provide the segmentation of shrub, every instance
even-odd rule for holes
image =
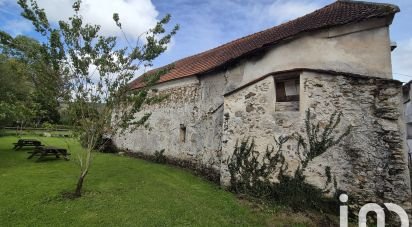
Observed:
[[[322,211],[327,210],[331,210],[331,205],[334,209],[339,205],[335,204],[330,204],[334,202],[324,197],[322,190],[316,187],[305,182],[305,178],[301,171],[296,171],[293,176],[289,176],[284,174],[280,174],[278,178],[280,183],[272,184],[272,191],[271,198],[273,202],[279,202],[288,206],[295,210],[302,211],[306,209],[314,209]]]
[[[227,160],[229,170],[231,177],[230,181],[231,185],[231,190],[235,192],[250,195],[256,197],[266,197],[271,195],[271,188],[270,177],[278,170],[280,170],[284,167],[285,159],[281,151],[284,143],[286,143],[289,137],[280,137],[276,140],[277,146],[277,152],[273,146],[270,150],[267,146],[266,152],[262,158],[262,162],[258,160],[260,159],[259,153],[255,149],[255,144],[254,140],[247,139],[242,141],[241,142],[239,147],[237,142],[233,155]]]
[[[118,151],[118,150],[115,145],[114,145],[112,140],[109,138],[103,138],[99,139],[99,142],[97,146],[98,151],[102,152],[103,153],[117,153]]]
[[[309,108],[306,112],[305,127],[306,134],[306,138],[299,133],[295,133],[295,137],[298,143],[298,150],[297,148],[298,156],[301,161],[302,168],[304,169],[310,161],[326,152],[329,148],[334,146],[340,143],[342,139],[349,135],[351,129],[350,125],[340,136],[337,136],[336,128],[339,124],[341,119],[342,113],[335,111],[330,117],[328,124],[324,128],[322,133],[321,130],[320,122],[315,123],[311,122],[311,113]]]
[[[154,154],[154,162],[159,163],[166,163],[166,159],[167,160],[165,155],[164,154],[165,149],[163,149],[159,151],[156,150]]]
[[[311,112],[307,109],[305,122],[306,130],[306,137],[298,133],[294,133],[293,139],[297,140],[297,151],[300,163],[293,176],[285,174],[288,169],[282,150],[283,146],[290,138],[289,136],[281,136],[275,139],[275,145],[270,150],[268,145],[266,151],[261,157],[255,149],[255,141],[248,138],[241,141],[240,145],[236,143],[233,155],[229,157],[227,161],[229,172],[231,177],[230,181],[231,185],[229,189],[234,192],[248,195],[253,197],[267,200],[271,202],[280,202],[296,210],[300,210],[310,208],[315,208],[318,210],[330,210],[337,207],[337,200],[333,201],[323,197],[323,191],[305,182],[304,171],[310,161],[326,152],[330,148],[340,143],[350,132],[350,126],[341,135],[337,136],[336,127],[339,125],[342,114],[336,112],[331,115],[328,123],[322,131],[319,121],[318,123],[311,122]],[[325,169],[327,180],[327,184],[333,184],[337,192],[338,190],[335,176],[332,183],[332,175],[330,167],[328,165]],[[273,178],[277,176],[278,181],[276,184]],[[303,147],[303,151],[299,150]]]

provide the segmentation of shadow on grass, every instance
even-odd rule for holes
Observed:
[[[64,191],[62,192],[61,192],[60,196],[60,200],[73,200],[83,197],[78,195],[77,195],[72,191]]]
[[[74,187],[72,191],[68,190],[65,190],[60,192],[53,196],[48,196],[41,200],[43,201],[40,202],[45,203],[62,202],[67,201],[71,201],[76,200],[82,198],[89,198],[97,196],[100,196],[104,192],[92,190],[94,191],[86,190],[84,191],[81,196],[76,195],[74,192]]]
[[[327,214],[313,209],[309,209],[298,211],[288,206],[281,203],[277,203],[269,202],[264,200],[251,197],[243,194],[235,195],[240,202],[240,203],[245,205],[249,207],[257,213],[266,213],[270,215],[266,220],[267,226],[304,226],[315,227],[319,226],[326,227],[330,227],[339,226],[339,217],[335,215],[331,214]],[[272,224],[276,223],[276,225]]]
[[[37,158],[39,157],[34,157],[31,159],[27,159],[30,160],[34,160],[35,163],[41,163],[45,162],[43,163],[53,162],[62,161],[67,162],[65,161],[69,161],[71,160],[66,160],[63,158],[49,157]]]

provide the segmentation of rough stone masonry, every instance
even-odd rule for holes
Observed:
[[[324,190],[326,196],[330,196],[337,190],[348,193],[352,212],[369,202],[379,203],[392,202],[400,205],[411,214],[411,188],[405,141],[405,134],[402,105],[401,83],[392,79],[389,27],[399,8],[394,5],[341,0],[300,18],[228,43],[208,51],[174,62],[172,69],[160,78],[159,82],[153,89],[153,94],[169,95],[163,102],[145,106],[142,112],[136,115],[137,119],[145,113],[151,113],[147,127],[114,138],[114,143],[120,148],[131,152],[151,155],[164,148],[167,158],[187,163],[193,168],[210,170],[220,177],[220,183],[227,186],[229,177],[226,160],[233,152],[236,142],[247,137],[255,138],[258,151],[265,152],[266,146],[274,144],[273,137],[304,131],[305,111],[311,109],[315,119],[325,125],[334,111],[342,112],[340,131],[351,125],[353,130],[343,141],[309,163],[304,174],[309,183]],[[285,146],[287,162],[291,173],[298,165],[296,141],[290,140]],[[336,187],[328,182],[326,167],[330,167],[330,173],[336,180]],[[145,86],[139,78],[131,84],[133,90]]]
[[[395,203],[410,211],[411,208],[409,170],[405,151],[403,122],[401,108],[401,83],[391,80],[340,75],[332,75],[325,73],[302,71],[300,75],[300,111],[283,111],[276,108],[273,102],[275,98],[274,83],[276,76],[269,76],[256,83],[225,96],[224,107],[224,122],[222,160],[227,160],[228,156],[232,154],[236,142],[241,138],[250,137],[254,138],[258,151],[264,152],[267,145],[274,145],[273,137],[291,135],[296,132],[304,132],[305,110],[310,109],[315,113],[316,119],[324,126],[328,123],[330,115],[336,111],[341,111],[343,115],[338,131],[343,132],[348,125],[353,126],[350,135],[342,141],[340,145],[333,147],[328,151],[310,162],[305,173],[308,182],[324,190],[331,197],[335,192],[334,185],[327,180],[326,167],[331,168],[331,173],[336,179],[338,190],[348,194],[352,208],[359,211],[359,206],[372,202],[380,203],[389,202]],[[297,154],[297,142],[291,139],[285,146],[287,161],[290,173],[294,172],[300,163]],[[227,184],[230,178],[226,163],[222,161],[221,170],[222,184]]]

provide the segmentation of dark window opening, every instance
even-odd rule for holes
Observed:
[[[186,126],[184,124],[180,124],[180,141],[181,143],[185,143],[186,139]]]
[[[276,80],[275,86],[276,92],[276,102],[288,102],[299,101],[299,78],[293,78],[295,79],[290,79]]]

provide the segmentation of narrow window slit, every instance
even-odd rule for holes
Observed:
[[[180,124],[180,141],[181,143],[185,143],[186,139],[186,126],[184,124]]]

